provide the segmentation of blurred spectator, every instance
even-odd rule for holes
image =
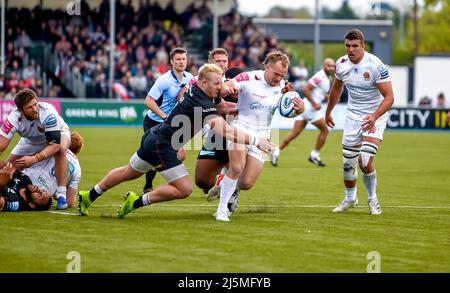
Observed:
[[[430,107],[432,103],[432,102],[430,98],[426,96],[422,97],[419,101],[419,102],[418,106],[421,107]]]
[[[437,97],[436,102],[436,108],[441,109],[445,108],[447,107],[446,102],[446,100],[444,95],[441,91]]]
[[[28,66],[23,69],[22,74],[22,78],[26,80],[30,79],[31,78],[36,78],[36,73],[34,68],[32,64],[30,63]]]
[[[303,87],[306,83],[308,79],[308,71],[303,62],[302,60],[297,66],[292,67],[291,72],[291,81],[297,91],[301,92]]]
[[[64,10],[41,9],[38,5],[34,10],[9,8],[6,13],[6,65],[8,70],[4,82],[4,94],[8,94],[12,88],[27,84],[42,92],[42,82],[34,65],[23,69],[23,61],[27,62],[27,49],[33,40],[40,40],[51,44],[57,53],[58,58],[56,75],[61,78],[67,75],[69,69],[75,76],[81,76],[82,81],[87,85],[86,93],[94,97],[106,97],[109,74],[109,55],[111,47],[109,43],[109,0],[102,0],[98,7],[90,8],[86,1],[81,1],[81,15],[68,16]],[[188,31],[198,35],[207,34],[212,27],[212,14],[207,0],[192,2],[181,14],[175,11],[174,1],[169,1],[164,9],[155,1],[129,1],[117,1],[116,16],[117,22],[115,40],[117,44],[115,53],[114,82],[120,84],[126,88],[130,97],[145,98],[144,94],[159,76],[171,69],[168,54],[173,48],[183,46],[182,38]],[[265,31],[252,23],[251,18],[244,17],[234,8],[229,13],[219,18],[219,36],[224,48],[228,50],[230,63],[237,66],[255,69],[262,68],[262,62],[265,55],[272,50],[279,49],[276,36],[266,35]],[[196,44],[200,49],[211,48],[211,38],[203,38]],[[188,68],[195,72],[199,66],[197,60],[191,59]],[[55,88],[47,95],[56,96],[61,95],[61,89]],[[131,6],[137,2],[141,3],[139,7]],[[12,77],[9,72],[16,72]]]

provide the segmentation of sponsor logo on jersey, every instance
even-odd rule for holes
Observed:
[[[201,110],[204,112],[204,113],[216,111],[216,108],[214,107],[210,108],[206,108]]]
[[[263,105],[259,102],[255,102],[248,105],[251,110],[264,110],[271,111],[277,108],[277,105],[273,106],[274,105],[266,105],[268,106]]]
[[[37,129],[40,133],[44,133],[45,130],[44,129],[40,124],[39,126],[38,124]]]
[[[13,127],[13,126],[8,119],[3,123],[3,124],[1,129],[4,134],[9,134],[9,133]]]
[[[340,62],[343,63],[347,61],[347,59],[346,58],[342,58]]]
[[[370,73],[366,71],[366,72],[363,73],[363,76],[365,80],[370,80]]]
[[[267,97],[264,95],[260,95],[255,93],[251,93],[253,94],[251,95],[261,99],[265,99]]]

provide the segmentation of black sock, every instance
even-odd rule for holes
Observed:
[[[136,208],[140,208],[144,206],[143,200],[143,196],[141,196],[136,200],[135,200],[133,204],[133,208],[138,209]]]
[[[90,191],[89,195],[90,199],[92,202],[96,200],[101,194],[98,194],[95,190],[95,188],[92,188]]]

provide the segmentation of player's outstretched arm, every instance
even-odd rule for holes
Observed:
[[[249,135],[238,129],[230,125],[221,117],[217,116],[217,117],[211,119],[207,122],[215,132],[228,140],[232,141],[239,144],[254,145],[258,147],[261,151],[268,152],[273,149],[273,145],[270,140],[264,137],[256,137]]]
[[[1,135],[0,136],[0,156],[8,146],[10,142],[10,139],[7,138]]]

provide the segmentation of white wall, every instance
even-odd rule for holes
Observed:
[[[443,92],[448,104],[450,97],[450,78],[449,74],[450,62],[450,57],[430,56],[420,56],[415,58],[414,94],[414,105],[417,106],[420,99],[424,96],[428,96],[432,100],[434,105],[437,95],[441,92]]]
[[[408,106],[408,66],[389,66],[390,75],[394,94],[394,107],[404,107]]]

